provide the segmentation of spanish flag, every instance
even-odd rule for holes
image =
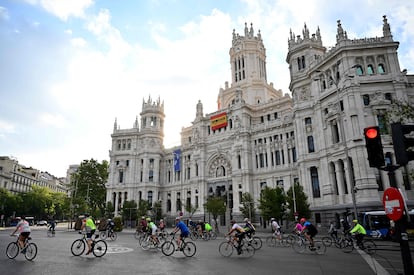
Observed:
[[[216,130],[227,126],[227,115],[225,111],[224,113],[222,113],[215,115],[210,118],[211,128],[212,130]]]

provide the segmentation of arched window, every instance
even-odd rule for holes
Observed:
[[[357,65],[356,68],[356,74],[359,75],[363,75],[364,73],[363,69],[361,65]]]
[[[312,193],[314,198],[319,198],[320,196],[320,187],[319,183],[318,172],[316,167],[311,167],[310,170],[311,181],[312,187]]]
[[[374,74],[374,68],[372,64],[369,64],[367,67],[367,74],[370,75]]]
[[[385,69],[384,64],[380,63],[379,65],[378,63],[378,67],[377,70],[379,74],[381,74],[385,73]]]

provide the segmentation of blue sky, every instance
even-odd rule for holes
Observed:
[[[252,23],[256,33],[260,29],[267,52],[268,81],[288,94],[289,74],[286,58],[289,30],[301,35],[305,21],[312,34],[320,27],[323,42],[326,47],[334,46],[338,18],[350,38],[382,36],[382,16],[387,15],[394,39],[400,42],[399,54],[401,70],[406,68],[411,75],[414,69],[414,4],[404,0],[369,0],[365,1],[297,0],[239,0],[225,1],[155,0],[149,1],[113,0],[1,0],[0,5],[0,155],[16,157],[21,164],[49,172],[56,176],[65,176],[69,165],[78,164],[85,159],[108,160],[114,121],[116,117],[121,128],[131,128],[141,109],[143,99],[160,97],[165,105],[165,136],[164,143],[167,148],[180,144],[180,128],[190,126],[194,118],[198,100],[202,101],[205,114],[215,111],[218,92],[225,82],[231,80],[229,58],[233,28],[242,35],[245,22]]]

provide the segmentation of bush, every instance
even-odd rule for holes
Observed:
[[[114,231],[119,232],[123,230],[122,219],[122,217],[118,216],[119,217],[114,217],[114,219],[113,219],[115,224]]]

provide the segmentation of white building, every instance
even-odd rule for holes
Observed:
[[[319,29],[311,36],[305,24],[302,37],[290,34],[287,58],[291,74],[290,88],[293,98],[277,89],[267,80],[266,53],[260,31],[256,35],[252,27],[245,26],[243,36],[233,32],[230,52],[231,80],[218,94],[218,110],[204,115],[202,102],[198,102],[195,109],[195,116],[191,126],[183,128],[181,135],[181,147],[163,148],[164,101],[149,98],[143,101],[139,124],[137,118],[132,129],[120,129],[115,120],[110,153],[110,171],[107,186],[107,200],[115,204],[115,214],[119,213],[124,201],[145,199],[151,202],[161,201],[164,215],[175,216],[185,209],[185,203],[199,206],[195,216],[204,216],[203,204],[208,196],[223,196],[227,201],[228,210],[226,216],[221,218],[221,223],[227,223],[229,216],[237,218],[241,216],[239,208],[242,193],[248,192],[255,198],[256,206],[262,188],[281,186],[286,192],[294,182],[299,182],[307,193],[315,221],[321,223],[334,217],[338,219],[347,210],[381,209],[382,192],[390,184],[385,173],[369,167],[362,128],[378,124],[382,129],[384,149],[390,159],[394,161],[389,126],[384,124],[384,115],[393,99],[413,101],[414,76],[408,76],[400,70],[397,53],[398,42],[393,41],[388,23],[384,16],[384,37],[356,39],[348,39],[338,20],[337,44],[328,52],[323,45]],[[402,189],[412,206],[414,196],[411,183],[406,180]],[[402,184],[404,175],[397,171],[397,181]]]

